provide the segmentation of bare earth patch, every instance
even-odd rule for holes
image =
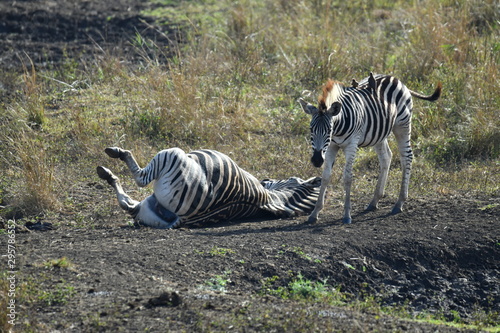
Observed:
[[[23,320],[49,328],[73,331],[89,331],[97,327],[106,330],[175,330],[202,331],[210,327],[214,330],[229,330],[231,325],[247,327],[249,331],[271,330],[287,331],[282,325],[304,325],[295,328],[324,330],[363,331],[369,329],[454,332],[458,329],[396,319],[379,313],[330,305],[319,302],[294,302],[270,295],[264,290],[285,286],[300,274],[310,281],[323,281],[356,299],[364,300],[366,295],[373,295],[381,304],[406,308],[411,313],[442,314],[452,321],[454,315],[472,323],[478,311],[500,312],[499,257],[500,253],[498,225],[500,206],[491,200],[476,200],[460,198],[426,199],[411,199],[405,212],[395,216],[385,216],[392,204],[386,201],[380,211],[364,214],[358,210],[352,225],[340,224],[341,208],[328,209],[317,224],[305,224],[306,218],[219,224],[209,227],[193,226],[172,230],[128,227],[126,217],[118,208],[114,217],[94,221],[94,228],[60,227],[54,230],[17,233],[20,276],[33,278],[45,288],[56,290],[62,285],[74,287],[74,293],[65,303],[48,306],[42,302],[21,305]],[[69,268],[43,268],[43,262],[65,256],[73,265]],[[88,188],[88,195],[115,198],[108,189],[93,185]],[[212,288],[217,278],[227,280],[227,284],[219,288]]]

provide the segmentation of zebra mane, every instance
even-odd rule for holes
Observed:
[[[342,91],[344,86],[341,82],[329,79],[323,87],[322,93],[318,98],[319,112],[325,112],[332,103],[338,100],[338,98]]]

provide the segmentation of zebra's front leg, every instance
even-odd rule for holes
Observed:
[[[344,203],[344,216],[342,222],[345,224],[349,224],[352,222],[351,213],[351,196],[352,178],[353,178],[352,174],[352,170],[357,150],[357,143],[356,145],[352,145],[345,148],[344,150],[346,161],[343,177],[344,181],[345,200]]]
[[[325,155],[324,170],[323,168],[320,191],[317,202],[313,211],[309,216],[308,223],[313,223],[317,222],[318,217],[319,213],[323,208],[325,199],[327,186],[329,185],[333,168],[339,148],[338,146],[331,143]]]
[[[107,168],[99,166],[96,171],[100,178],[107,181],[115,190],[120,207],[129,213],[137,223],[155,228],[164,229],[169,229],[178,227],[181,223],[180,218],[175,214],[164,208],[159,204],[154,195],[149,196],[141,202],[135,201],[128,196],[123,189],[118,178]]]
[[[378,156],[380,168],[380,171],[373,199],[372,200],[366,209],[368,211],[373,211],[377,209],[379,200],[383,197],[388,176],[391,161],[392,157],[392,153],[387,142],[387,138],[380,143],[374,146],[374,148]]]

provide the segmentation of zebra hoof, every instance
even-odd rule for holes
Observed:
[[[365,211],[369,212],[371,211],[375,211],[379,208],[375,205],[369,204],[366,209]]]
[[[391,214],[394,215],[402,212],[402,208],[398,206],[396,206],[392,209]]]
[[[306,222],[311,223],[316,223],[318,219],[317,217],[309,216],[308,221]]]
[[[117,179],[112,173],[110,170],[104,167],[100,166],[99,165],[96,169],[98,176],[102,179],[107,181],[109,183],[107,184],[113,185],[114,183]]]
[[[97,173],[100,178],[104,180],[108,180],[112,178],[112,174],[110,170],[104,167],[100,166],[99,165],[96,169]]]
[[[342,220],[343,224],[350,224],[352,223],[352,219],[350,218],[343,218]]]
[[[122,153],[122,151],[120,148],[114,147],[107,147],[109,148],[105,148],[105,152],[109,157],[114,158],[120,158]]]

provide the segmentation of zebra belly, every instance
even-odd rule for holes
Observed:
[[[388,133],[387,135],[377,137],[377,138],[370,137],[370,138],[363,137],[362,139],[358,141],[358,147],[363,147],[361,148],[373,146],[381,142],[387,138],[388,137]]]

